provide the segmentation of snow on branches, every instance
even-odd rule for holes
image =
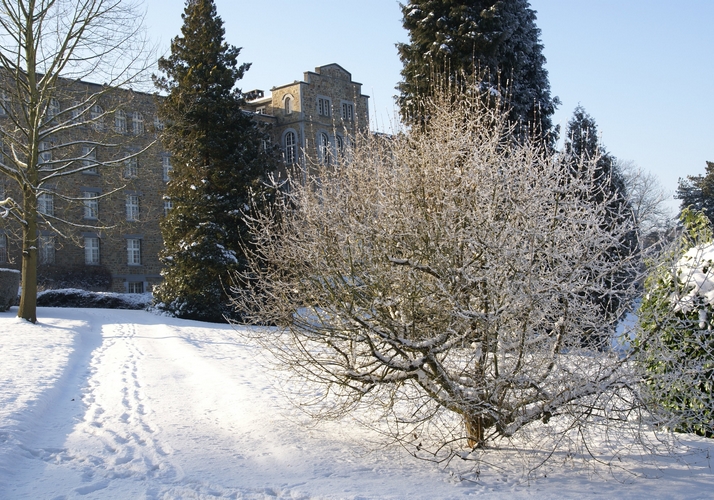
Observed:
[[[434,450],[480,448],[534,427],[560,435],[550,420],[556,417],[574,429],[596,419],[625,422],[627,417],[610,418],[637,405],[637,398],[624,398],[634,377],[630,361],[587,339],[612,338],[614,324],[603,319],[602,299],[612,298],[612,317],[621,318],[637,295],[636,280],[641,267],[637,252],[620,252],[620,259],[611,259],[611,251],[633,235],[633,220],[626,211],[613,218],[613,201],[594,180],[597,158],[583,159],[573,168],[572,160],[527,141],[513,140],[505,111],[481,98],[477,87],[467,94],[440,94],[424,103],[430,117],[424,125],[390,137],[376,136],[354,138],[354,146],[343,162],[327,167],[313,165],[291,183],[280,203],[250,222],[255,243],[247,291],[234,290],[237,308],[255,311],[254,321],[284,327],[261,333],[258,340],[295,374],[323,385],[317,407],[329,414],[361,404],[382,408],[391,434],[399,440],[414,439],[415,453],[422,453],[428,430]]]

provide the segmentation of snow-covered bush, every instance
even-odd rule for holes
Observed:
[[[260,331],[257,340],[303,379],[324,385],[324,392],[305,386],[319,409],[331,415],[361,404],[383,409],[383,420],[392,436],[413,445],[416,455],[432,444],[431,451],[483,447],[535,427],[555,437],[551,445],[564,446],[561,423],[579,431],[589,421],[626,424],[627,418],[616,412],[630,410],[638,398],[612,400],[632,385],[627,359],[582,340],[612,335],[613,326],[603,319],[603,308],[592,298],[613,299],[613,317],[620,319],[637,294],[634,278],[641,268],[637,254],[622,252],[621,259],[611,259],[612,251],[633,234],[632,217],[612,217],[613,199],[594,178],[598,158],[581,158],[575,169],[564,155],[555,155],[536,144],[513,140],[505,112],[482,101],[477,87],[461,95],[443,94],[427,102],[428,123],[392,137],[356,138],[347,160],[330,166],[314,165],[288,187],[280,205],[251,221],[255,250],[250,256],[252,289],[235,291],[236,308],[256,312],[255,321],[286,327]]]
[[[652,271],[646,282],[646,292],[640,310],[640,331],[635,343],[641,351],[640,360],[646,371],[647,396],[653,413],[662,425],[678,431],[693,432],[710,437],[714,436],[714,314],[714,241],[709,222],[704,213],[687,210],[682,213],[683,233],[678,243]]]

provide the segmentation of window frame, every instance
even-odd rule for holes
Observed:
[[[327,97],[321,96],[317,96],[317,111],[319,116],[323,116],[328,118],[332,116],[332,109],[331,99]]]
[[[96,191],[82,190],[83,206],[83,218],[90,220],[98,220],[99,202],[99,193],[95,192]]]
[[[55,210],[54,201],[54,194],[52,193],[44,192],[37,196],[37,212],[40,214],[51,217],[54,217]]]
[[[38,238],[38,263],[42,265],[51,265],[56,263],[55,235],[44,235],[40,234]]]
[[[132,114],[132,131],[133,135],[143,135],[145,131],[145,126],[143,114],[138,111],[134,111]]]
[[[141,238],[127,238],[127,265],[132,266],[141,266]]]
[[[84,236],[85,261],[85,265],[100,265],[100,238],[96,236]]]
[[[284,137],[285,157],[285,163],[291,165],[297,164],[297,133],[292,130],[287,130]]]
[[[126,113],[121,109],[117,109],[114,113],[114,128],[115,132],[122,134],[127,134],[127,118]]]
[[[8,239],[6,234],[0,232],[0,263],[4,264],[9,262],[8,245]]]
[[[139,220],[140,210],[139,199],[139,195],[135,194],[127,194],[125,203],[126,213],[126,220],[130,222],[135,222]]]
[[[138,156],[134,155],[128,157],[124,161],[124,178],[129,179],[138,178],[139,172]]]
[[[169,182],[171,178],[171,174],[173,171],[173,167],[170,162],[171,158],[169,155],[164,155],[161,157],[162,169],[162,178],[164,182]]]

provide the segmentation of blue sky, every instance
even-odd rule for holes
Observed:
[[[596,121],[605,147],[618,158],[631,161],[657,175],[665,189],[675,191],[678,177],[703,173],[706,160],[714,161],[714,1],[710,0],[531,0],[531,7],[536,11],[553,94],[563,101],[554,119],[564,129],[575,107],[580,103]],[[303,72],[334,61],[352,73],[353,79],[363,84],[363,92],[370,96],[372,128],[388,131],[395,116],[393,98],[402,67],[394,43],[409,40],[402,26],[399,3],[391,0],[263,0],[216,0],[217,9],[225,24],[227,42],[243,48],[240,59],[253,65],[240,84],[242,90],[264,89],[302,79]],[[170,39],[180,33],[183,0],[148,0],[146,26],[162,51],[168,51]]]

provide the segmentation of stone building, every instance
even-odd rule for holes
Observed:
[[[331,157],[342,154],[350,141],[357,133],[368,129],[368,96],[361,94],[361,84],[353,81],[350,73],[337,64],[329,64],[304,73],[304,80],[271,88],[271,96],[264,96],[264,91],[256,90],[246,93],[248,110],[253,112],[272,125],[273,141],[280,145],[285,163],[289,165],[304,165],[308,163],[307,159],[312,158],[321,162],[329,162]]]
[[[71,286],[137,293],[149,290],[161,280],[158,255],[163,244],[158,223],[172,205],[163,195],[172,170],[170,154],[162,149],[159,139],[162,126],[156,114],[157,95],[108,88],[85,82],[66,82],[67,89],[46,106],[48,116],[57,131],[40,144],[41,159],[49,168],[54,165],[76,165],[76,172],[45,185],[47,191],[38,198],[38,208],[41,213],[38,275],[41,287]],[[328,163],[333,156],[342,154],[354,134],[368,129],[368,97],[361,94],[361,84],[352,81],[351,74],[335,63],[304,73],[304,80],[272,88],[270,97],[260,90],[247,93],[246,111],[255,113],[256,118],[271,125],[273,143],[280,145],[286,166],[306,165],[310,157]],[[7,218],[0,220],[0,267],[21,268],[21,242],[19,226]],[[0,198],[20,196],[16,184],[0,173]],[[6,129],[11,125],[6,112],[0,112],[0,127]],[[4,146],[2,159],[7,160],[12,153]]]

